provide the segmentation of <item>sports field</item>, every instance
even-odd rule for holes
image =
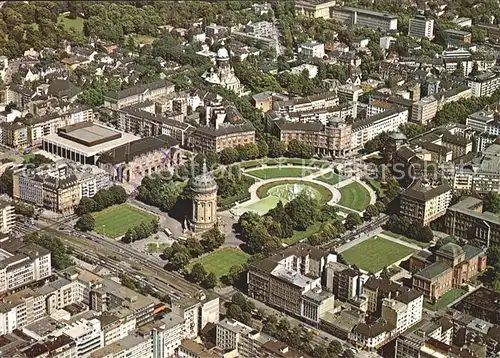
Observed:
[[[258,178],[263,179],[283,178],[288,177],[304,177],[312,174],[318,171],[317,169],[313,169],[302,167],[269,167],[271,168],[258,169],[247,171],[247,173]]]
[[[234,265],[243,265],[249,259],[250,255],[246,253],[239,248],[233,247],[228,247],[213,252],[209,254],[198,259],[194,260],[188,265],[187,269],[190,270],[192,266],[196,263],[200,263],[203,265],[207,272],[212,272],[219,278],[225,275],[229,272],[230,267]]]
[[[358,268],[375,273],[381,270],[386,266],[389,266],[411,254],[414,250],[411,248],[380,237],[376,237],[365,241],[364,241],[346,250],[341,253],[344,260],[350,264],[355,264]]]
[[[354,182],[339,189],[341,196],[341,198],[338,204],[345,207],[360,211],[363,211],[370,203],[370,194],[367,189],[357,182]]]
[[[99,212],[92,214],[95,219],[95,232],[114,238],[121,236],[126,233],[129,228],[132,228],[137,226],[143,222],[149,222],[158,217],[145,211],[126,204],[121,204],[110,207]]]
[[[331,185],[335,185],[344,180],[345,178],[331,171],[327,173],[322,175],[315,178],[314,179],[324,182]]]

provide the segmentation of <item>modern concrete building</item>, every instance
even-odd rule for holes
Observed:
[[[186,297],[172,302],[172,312],[183,319],[185,322],[185,338],[190,339],[196,338],[209,322],[215,324],[219,322],[219,297],[210,292],[200,291],[198,294],[192,297]]]
[[[471,89],[473,97],[478,97],[491,96],[500,86],[500,74],[490,72],[486,72],[467,78],[467,84]]]
[[[7,239],[7,240],[0,242],[0,293],[4,293],[11,290],[16,289],[47,278],[52,274],[51,261],[51,252],[35,244],[25,244],[19,241]]]
[[[15,224],[16,219],[15,208],[13,203],[0,197],[0,233],[6,234],[10,233]]]
[[[393,298],[387,298],[383,299],[382,304],[381,317],[389,324],[394,327],[396,332],[399,333],[403,332],[417,323],[422,319],[423,299],[423,293],[414,290],[410,290]]]
[[[419,16],[412,17],[409,21],[409,27],[408,36],[420,38],[424,38],[431,39],[434,37],[433,31],[434,31],[434,19],[428,19],[424,16]]]
[[[366,9],[347,7],[334,7],[331,12],[332,19],[345,23],[362,27],[366,27],[377,30],[379,29],[384,32],[397,29],[397,25],[398,19],[397,15],[378,12]]]
[[[46,151],[59,157],[67,159],[83,164],[88,164],[95,165],[97,162],[101,153],[105,152],[136,140],[140,138],[130,134],[121,132],[114,129],[90,122],[81,122],[81,123],[59,128],[57,134],[52,134],[44,137],[42,143],[42,148]]]
[[[447,38],[448,42],[457,43],[471,43],[472,41],[472,35],[470,32],[461,30],[449,29],[444,29],[446,30],[442,30],[442,32],[445,36]]]
[[[124,357],[131,358],[154,358],[153,351],[153,346],[151,337],[133,333],[117,341],[92,352],[88,357],[91,358],[120,358]]]
[[[154,82],[136,86],[116,92],[109,92],[104,95],[104,107],[115,110],[149,100],[153,100],[167,95],[175,90],[174,84],[166,80],[159,80]]]
[[[428,182],[421,180],[416,180],[412,185],[401,193],[400,198],[400,215],[408,218],[414,222],[418,223],[423,226],[427,226],[433,221],[445,214],[447,209],[451,202],[452,194],[451,188],[447,182],[443,180],[438,182]]]
[[[396,297],[410,289],[398,283],[392,281],[388,279],[377,278],[372,276],[365,282],[363,287],[364,295],[367,299],[367,312],[373,314],[377,312],[380,313],[382,304],[384,298],[392,298]]]
[[[325,44],[314,41],[316,42],[311,42],[300,44],[298,46],[298,53],[306,57],[313,58],[318,58],[322,59],[325,55],[325,50],[324,45]]]
[[[423,98],[412,106],[412,110],[411,121],[417,123],[423,124],[425,125],[432,121],[436,114],[438,110],[438,101],[434,95]]]

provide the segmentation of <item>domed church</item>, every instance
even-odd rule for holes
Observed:
[[[192,202],[192,208],[191,229],[195,232],[202,232],[213,228],[217,223],[217,191],[218,187],[216,181],[208,171],[206,161],[204,161],[202,171],[202,173],[194,178],[191,182]]]
[[[216,60],[216,68],[212,67],[210,70],[205,72],[202,76],[203,79],[210,84],[219,85],[240,95],[243,93],[243,87],[230,64],[230,59],[228,50],[223,46],[217,51]]]

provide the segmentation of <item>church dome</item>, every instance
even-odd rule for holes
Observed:
[[[192,190],[197,191],[207,191],[216,190],[217,188],[217,184],[215,180],[212,176],[208,171],[206,163],[206,161],[204,161],[202,171],[202,173],[194,178],[191,183],[191,186]]]
[[[218,59],[222,59],[229,58],[229,54],[227,49],[223,46],[219,48],[217,52],[217,57]]]
[[[454,243],[447,243],[440,248],[437,253],[446,256],[455,258],[463,254],[464,252],[462,248],[458,245]]]

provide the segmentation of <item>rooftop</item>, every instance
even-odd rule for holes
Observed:
[[[500,309],[500,293],[494,291],[485,287],[481,287],[465,296],[457,303],[452,307],[456,310],[467,313],[477,318],[480,318],[488,322],[495,324],[500,324],[498,320]]]
[[[414,276],[417,277],[432,281],[437,278],[442,276],[447,273],[452,271],[452,269],[447,263],[443,262],[436,262],[424,268],[415,274]]]
[[[434,184],[430,184],[419,179],[420,180],[415,181],[413,185],[402,192],[401,196],[411,198],[420,201],[425,202],[430,200],[443,194],[451,191],[449,184],[444,180],[439,183]]]
[[[139,85],[123,90],[116,92],[110,92],[106,93],[105,97],[112,100],[118,100],[126,98],[131,96],[140,94],[150,90],[158,89],[164,87],[168,87],[175,86],[171,82],[162,79],[157,81],[146,84]]]

